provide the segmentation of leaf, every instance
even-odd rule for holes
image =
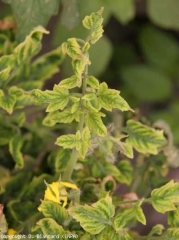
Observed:
[[[88,127],[85,127],[82,133],[81,140],[81,144],[79,152],[82,159],[84,159],[88,150],[91,146],[91,138],[90,131]]]
[[[152,205],[156,210],[157,211],[161,213],[165,213],[167,211],[176,210],[175,203],[179,202],[179,183],[174,183],[174,182],[172,179],[170,182],[163,186],[159,188],[153,190],[151,194],[151,199]]]
[[[79,113],[78,111],[73,113],[71,110],[72,109],[67,109],[62,112],[55,111],[53,112],[48,113],[48,115],[44,118],[43,123],[44,125],[49,126],[53,126],[57,123],[70,123],[74,120],[78,121],[79,123]]]
[[[33,31],[31,31],[29,35],[26,36],[25,40],[16,47],[13,52],[16,62],[17,65],[19,66],[27,60],[29,59],[40,51],[41,47],[41,43],[42,35],[44,34],[48,34],[49,32],[44,29],[45,28],[38,26],[40,27],[36,27]]]
[[[138,99],[142,101],[151,102],[157,102],[165,100],[171,94],[172,88],[171,80],[170,80],[169,76],[160,71],[149,66],[136,65],[133,65],[122,68],[121,73],[122,78],[127,88],[130,92],[132,94]]]
[[[81,206],[83,205],[79,205],[69,208],[69,214],[78,221],[79,221],[82,228],[86,231],[93,235],[100,233],[107,225],[111,225],[111,219],[114,215],[114,204],[113,206],[111,197],[107,196],[107,197],[101,199],[97,202],[91,205],[92,206],[87,205]]]
[[[69,38],[67,41],[66,51],[69,56],[73,59],[76,60],[76,59],[81,60],[83,60],[84,56],[83,52],[82,52],[81,48],[76,39],[77,38]]]
[[[48,0],[47,1],[41,0],[35,1],[37,0],[27,0],[29,1],[23,0],[3,0],[6,2],[10,4],[13,12],[13,14],[17,23],[18,28],[17,33],[17,37],[18,41],[23,41],[25,37],[29,34],[32,29],[40,25],[45,26],[48,22],[51,16],[57,13],[58,12],[59,0],[53,0],[53,2],[52,2]]]
[[[173,227],[179,227],[179,207],[178,205],[175,211],[170,211],[168,214],[168,224],[172,226]]]
[[[63,7],[61,15],[61,24],[68,28],[68,29],[72,29],[73,28],[77,25],[78,25],[79,21],[79,15],[80,17],[79,10],[79,4],[78,0],[62,0]]]
[[[67,218],[67,214],[66,209],[60,206],[59,204],[52,201],[44,200],[43,202],[42,200],[40,207],[43,214],[46,218],[51,218],[57,222],[57,223],[62,224]]]
[[[175,240],[178,240],[179,234],[179,228],[178,227],[176,228],[168,228],[167,231],[167,235],[170,237],[174,237],[171,239]]]
[[[149,233],[149,236],[151,236],[155,234],[160,235],[161,235],[164,229],[165,229],[163,225],[159,224],[155,225]]]
[[[1,57],[0,58],[0,78],[1,82],[4,81],[5,81],[10,77],[10,73],[14,66],[15,59],[13,54],[9,54],[11,55],[5,55]]]
[[[118,151],[127,156],[127,157],[132,159],[134,156],[133,157],[133,152],[132,145],[131,144],[119,141],[117,144],[114,145],[117,147]]]
[[[97,89],[99,89],[99,81],[93,76],[87,76],[86,81],[87,84],[91,87]]]
[[[49,240],[55,240],[53,239],[57,236],[63,236],[64,232],[64,231],[63,227],[57,224],[53,219],[49,218],[44,218],[37,222],[37,225],[40,226],[42,231],[44,235],[47,235]]]
[[[161,27],[169,29],[178,30],[179,28],[178,10],[179,6],[179,2],[176,0],[157,0],[159,1],[153,0],[148,0],[147,3],[147,10],[149,18],[156,24],[160,26]]]
[[[126,141],[126,143],[128,143],[132,145],[138,152],[145,154],[147,154],[147,153],[156,155],[158,152],[158,148],[164,146],[162,145],[166,144],[166,140],[163,134],[163,130],[156,130],[141,123],[133,120],[128,120],[127,122],[127,126],[124,130],[129,134],[129,136]]]
[[[149,63],[150,64],[158,68],[167,73],[172,74],[176,71],[178,63],[179,57],[179,48],[177,40],[170,34],[165,32],[165,33],[158,29],[151,26],[145,26],[141,31],[139,37],[139,39],[140,45],[146,58]],[[168,46],[167,48],[165,47]]]
[[[16,168],[23,168],[24,164],[24,161],[23,156],[21,152],[21,149],[23,144],[22,137],[17,135],[13,137],[9,143],[9,150],[13,158],[16,163]]]
[[[7,111],[9,114],[12,114],[16,101],[16,96],[12,95],[8,96],[5,96],[4,92],[0,89],[0,107]]]
[[[88,113],[87,114],[85,118],[86,123],[90,130],[91,129],[95,133],[100,136],[106,136],[107,132],[107,130],[101,119],[101,116],[105,116],[99,112],[92,112],[92,111]]]
[[[32,64],[30,74],[30,79],[33,80],[37,81],[41,81],[41,82],[51,78],[55,73],[59,72],[59,65],[63,62],[64,58],[64,53],[63,55],[61,46],[53,50],[45,54],[44,54],[35,60]]]
[[[72,148],[76,147],[77,141],[77,139],[76,135],[72,134],[67,134],[69,135],[63,135],[57,138],[56,143],[57,145],[61,146],[66,149],[67,148],[73,149]]]
[[[117,19],[117,20],[123,24],[127,24],[128,22],[134,18],[135,14],[135,4],[134,0],[117,0],[111,3],[111,8],[112,12]]]
[[[49,104],[46,110],[48,112],[52,112],[58,110],[58,109],[63,110],[66,106],[68,104],[69,98],[69,92],[68,90],[64,88],[59,86],[60,85],[55,85],[53,89],[53,91],[48,90],[44,91],[39,90],[37,89],[33,90],[31,94],[37,102],[42,103],[49,103]]]
[[[104,82],[102,83],[101,83],[98,91],[98,95],[99,101],[102,107],[107,110],[110,111],[112,111],[113,108],[116,108],[122,111],[124,111],[131,110],[129,106],[125,100],[120,96],[119,95],[119,91],[113,89],[109,89],[106,83]]]
[[[77,77],[79,76],[74,75],[70,77],[61,81],[59,85],[59,86],[67,89],[71,89],[77,87],[77,86],[80,87],[82,82],[81,78]]]
[[[91,44],[92,44],[96,43],[99,39],[100,38],[102,37],[103,31],[102,24],[103,20],[102,16],[103,8],[101,8],[98,12],[94,13],[93,12],[90,16],[86,16],[83,21],[83,26],[88,29],[91,30],[89,40]]]
[[[126,185],[130,185],[133,179],[133,168],[131,164],[128,160],[121,160],[118,164],[117,166],[119,170],[121,173],[121,175],[117,178],[116,178],[118,182],[128,184]]]
[[[100,233],[95,236],[95,239],[98,240],[108,240],[106,239],[110,240],[108,239],[115,240],[121,240],[120,235],[120,233],[117,233],[113,228],[109,226],[110,227],[106,226],[108,227],[104,227],[106,228],[100,232]]]
[[[116,231],[118,231],[122,229],[129,221],[133,219],[137,219],[140,222],[145,225],[146,223],[146,219],[141,207],[140,206],[142,202],[135,204],[132,208],[125,210],[121,213],[117,214],[117,215],[114,220],[114,227]]]

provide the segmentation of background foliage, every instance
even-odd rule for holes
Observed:
[[[90,50],[90,59],[92,63],[89,68],[89,73],[107,82],[109,86],[120,90],[122,95],[133,109],[138,108],[136,119],[146,123],[154,122],[159,119],[165,120],[171,127],[172,132],[165,122],[157,122],[155,127],[164,128],[167,136],[171,141],[171,148],[166,151],[166,155],[171,166],[178,167],[179,163],[179,156],[178,152],[179,136],[178,120],[179,116],[179,73],[178,69],[179,63],[179,44],[178,40],[179,18],[179,8],[177,0],[137,0],[93,0],[89,1],[83,0],[55,0],[51,1],[21,0],[5,0],[1,3],[0,14],[0,54],[9,54],[17,43],[21,43],[34,27],[41,25],[50,30],[51,34],[45,37],[42,53],[52,49],[56,50],[33,61],[30,71],[25,66],[21,67],[21,58],[18,64],[19,69],[12,77],[12,85],[15,83],[27,90],[43,86],[44,81],[52,79],[46,83],[44,88],[52,88],[54,83],[72,75],[72,68],[70,64],[70,59],[66,59],[61,66],[61,72],[58,74],[58,65],[62,63],[63,56],[58,46],[70,37],[85,38],[87,34],[79,23],[86,16],[104,6],[104,18],[105,34],[96,45],[92,46]],[[4,121],[4,114],[0,126],[1,132],[0,141],[1,145],[0,152],[1,163],[0,174],[2,185],[8,182],[6,186],[6,194],[2,195],[2,203],[9,202],[6,211],[11,227],[17,227],[13,222],[21,223],[21,227],[29,229],[31,224],[38,216],[36,209],[45,189],[42,179],[50,182],[57,179],[57,175],[65,168],[65,161],[68,157],[68,150],[64,152],[51,145],[61,132],[70,132],[70,127],[64,131],[63,126],[59,126],[52,132],[47,128],[42,130],[41,123],[43,116],[39,115],[37,111],[27,109],[25,114],[28,121],[24,124],[26,117],[18,112],[12,117],[12,122]],[[123,179],[123,183],[131,183],[130,174],[132,167],[127,160],[120,163],[117,169],[121,169],[122,175],[110,166],[104,166],[103,171],[99,171],[104,163],[97,164],[95,160],[88,164],[92,175],[97,178],[104,176],[104,171],[111,171],[116,178]],[[147,164],[151,171],[145,172],[145,166],[140,170],[145,175],[144,179],[150,177],[150,184],[149,189],[159,186],[166,181],[161,177],[161,181],[155,182],[160,176],[165,175],[163,165],[163,156],[159,156],[157,164],[153,161]],[[20,93],[13,89],[7,93],[11,96],[11,102],[5,105],[1,102],[1,106],[10,114],[15,103],[20,108],[25,98]],[[26,172],[22,170],[13,170],[14,164],[11,155],[15,156],[16,164],[20,169],[24,163]],[[6,70],[1,77],[5,78],[10,70]],[[38,41],[38,37],[34,33],[32,41]],[[38,50],[34,49],[30,58],[37,54]],[[23,219],[31,217],[35,218],[23,223]],[[3,101],[7,102],[1,91],[0,96]],[[1,63],[0,70],[3,70],[6,63]],[[146,187],[145,183],[138,191],[142,191]],[[17,127],[21,127],[21,132],[17,134]],[[22,215],[22,209],[30,209]],[[121,116],[117,116],[117,121],[122,121]],[[82,198],[87,198],[88,189]],[[12,139],[9,145],[10,153],[6,144]],[[13,54],[17,58],[18,49]],[[31,80],[21,82],[17,79]],[[12,14],[14,19],[7,17]],[[125,119],[131,116],[127,113]],[[85,174],[79,171],[83,178]],[[28,190],[24,184],[29,184]],[[32,126],[31,119],[35,119]],[[53,148],[54,152],[48,154]],[[36,71],[37,67],[42,71]],[[55,176],[50,175],[55,172]],[[150,160],[155,157],[149,157]]]

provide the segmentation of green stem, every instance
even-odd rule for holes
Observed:
[[[62,178],[63,181],[68,181],[68,182],[72,181],[71,177],[75,166],[77,161],[79,157],[79,152],[78,152],[75,147],[72,151],[70,158],[67,164],[67,166]],[[82,96],[84,96],[86,92],[86,84],[87,86],[86,80],[88,73],[88,67],[86,64],[83,78],[82,89]],[[77,129],[78,130],[81,132],[83,131],[85,118],[85,114],[83,112],[80,117],[80,120]],[[86,100],[82,99],[81,102],[82,111],[85,106]]]

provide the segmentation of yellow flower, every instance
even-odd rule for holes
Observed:
[[[12,236],[18,233],[13,229],[8,229],[8,236]]]
[[[67,200],[68,200],[67,196],[68,194],[66,190],[66,188],[70,188],[72,189],[79,190],[77,186],[74,184],[67,182],[54,182],[51,184],[47,184],[47,188],[45,192],[44,199],[45,200],[49,200],[57,203],[61,203],[62,200],[63,204],[62,206],[65,207],[67,204]],[[41,206],[41,204],[38,208],[39,211],[42,211]]]

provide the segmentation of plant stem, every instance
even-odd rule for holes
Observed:
[[[70,158],[67,164],[67,166],[62,178],[63,181],[67,181],[69,182],[71,181],[71,177],[75,166],[79,156],[79,152],[78,152],[75,147],[72,151]],[[85,67],[83,79],[82,88],[82,96],[84,96],[86,92],[86,78],[88,74],[88,65],[85,66]],[[83,131],[84,125],[85,115],[83,112],[80,117],[80,120],[77,129],[78,130],[81,132]],[[81,105],[83,111],[86,101],[87,100],[82,99],[81,100]]]

